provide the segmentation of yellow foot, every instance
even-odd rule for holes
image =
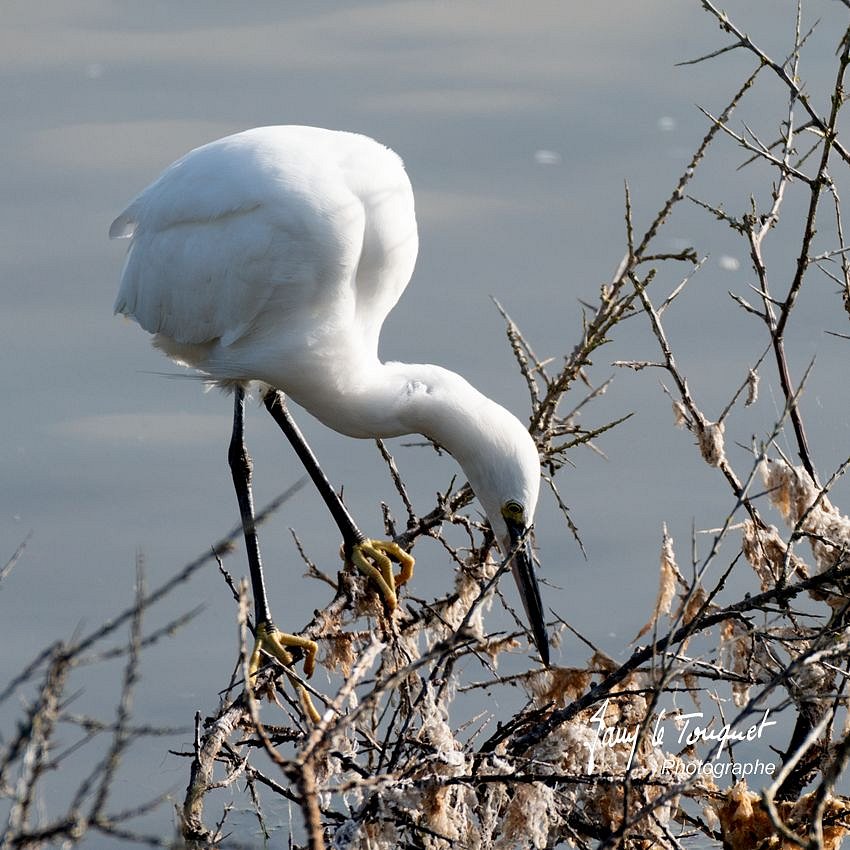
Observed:
[[[392,541],[371,540],[367,539],[353,547],[350,560],[358,570],[369,578],[375,583],[389,610],[394,610],[398,603],[396,589],[408,581],[412,576],[415,562],[413,557]],[[392,562],[398,563],[401,568],[398,575],[393,574]]]
[[[308,679],[314,671],[318,647],[315,642],[307,638],[282,632],[269,623],[259,623],[256,629],[255,642],[248,666],[250,679],[256,674],[263,662],[263,653],[271,656],[286,668],[290,668],[293,663],[293,657],[286,647],[298,647],[304,652],[304,673]],[[319,723],[320,716],[313,703],[309,693],[301,683],[289,675],[290,680],[295,688],[305,712],[314,723]]]

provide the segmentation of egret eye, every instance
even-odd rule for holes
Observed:
[[[502,510],[503,516],[508,517],[516,521],[521,521],[524,515],[524,510],[522,505],[515,500],[509,500],[504,505]]]

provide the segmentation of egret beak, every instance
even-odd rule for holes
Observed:
[[[530,538],[527,533],[527,528],[505,517],[509,538],[509,551],[517,550],[510,564],[530,626],[534,642],[544,665],[549,665],[549,644],[541,597],[532,559]]]

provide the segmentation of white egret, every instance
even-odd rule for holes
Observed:
[[[286,410],[279,389],[329,427],[353,438],[380,438],[420,432],[443,447],[459,462],[484,510],[503,553],[519,547],[511,564],[539,654],[548,665],[548,639],[527,536],[538,498],[540,467],[536,445],[526,429],[511,413],[476,390],[460,376],[439,366],[379,361],[378,343],[381,326],[411,278],[418,247],[413,191],[399,156],[363,135],[309,127],[281,126],[252,129],[199,147],[175,162],[133,200],[110,228],[110,237],[131,239],[114,308],[154,335],[154,344],[174,360],[197,369],[211,380],[235,391],[234,426],[229,455],[246,541],[256,613],[256,644],[251,667],[256,670],[261,649],[290,664],[289,646],[305,651],[305,671],[312,672],[316,645],[307,639],[279,632],[273,625],[265,591],[251,495],[251,464],[244,443],[244,387],[255,380],[269,386],[265,404],[295,447],[340,526],[345,554],[377,583],[389,607],[395,607],[395,586],[410,577],[414,560],[393,543],[365,539],[326,479]],[[390,559],[402,565],[401,575],[394,578]]]

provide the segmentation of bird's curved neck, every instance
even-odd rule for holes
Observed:
[[[376,358],[359,356],[345,360],[342,370],[337,359],[332,381],[325,370],[323,381],[312,380],[305,374],[304,388],[294,387],[289,391],[292,398],[332,429],[350,436],[363,438],[390,437],[416,433],[422,434],[440,444],[463,465],[465,458],[475,451],[486,431],[486,408],[496,405],[454,372],[435,365],[392,362],[382,363]]]
[[[382,363],[376,357],[368,359],[355,356],[347,360],[334,359],[322,375],[306,376],[305,393],[300,398],[293,384],[288,385],[291,397],[331,428],[349,436],[365,438],[388,437],[417,433],[432,439],[452,455],[462,468],[495,530],[505,525],[500,511],[506,499],[515,498],[533,517],[539,478],[539,463],[536,445],[523,424],[505,408],[480,393],[458,374],[430,364]]]

